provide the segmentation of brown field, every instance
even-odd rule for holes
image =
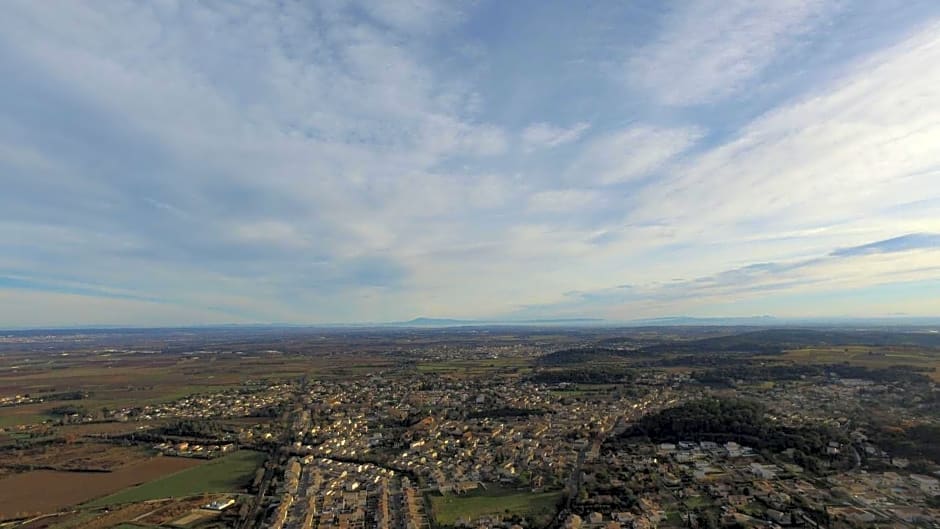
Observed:
[[[116,446],[99,443],[82,443],[70,444],[62,443],[21,449],[14,452],[0,452],[0,467],[17,467],[25,462],[36,467],[50,467],[57,470],[115,470],[136,461],[142,460],[149,454],[143,448]]]
[[[73,352],[67,356],[53,355],[38,357],[34,354],[0,354],[0,395],[17,395],[28,394],[34,397],[51,396],[62,392],[83,391],[89,396],[79,401],[64,401],[48,399],[42,403],[0,408],[0,428],[23,424],[33,424],[50,418],[46,414],[50,409],[63,404],[78,405],[88,409],[115,408],[171,401],[193,394],[219,391],[262,378],[269,380],[291,380],[313,373],[326,374],[349,369],[348,357],[294,355],[275,353],[259,353],[251,355],[165,355],[101,353],[90,351]],[[390,365],[392,360],[364,354],[357,357],[356,367]]]
[[[0,480],[0,520],[32,514],[54,512],[58,510],[116,492],[125,488],[153,480],[160,477],[202,464],[199,460],[181,458],[155,457],[139,463],[125,466],[115,471],[106,473],[87,473],[38,470],[15,475]]]

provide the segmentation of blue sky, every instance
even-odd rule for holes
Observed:
[[[623,2],[250,1],[44,2],[4,1],[0,28],[0,327],[113,324],[154,325],[253,322],[326,323],[400,320],[423,316],[474,318],[598,317],[616,321],[674,315],[729,316],[771,314],[783,317],[940,315],[940,4],[932,0],[853,2],[834,0]]]

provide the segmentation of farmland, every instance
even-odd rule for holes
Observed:
[[[547,527],[574,513],[584,518],[601,511],[607,523],[612,508],[643,519],[647,505],[661,504],[665,529],[687,524],[680,515],[688,510],[714,513],[723,503],[706,489],[680,499],[661,493],[656,476],[688,476],[677,457],[652,457],[645,440],[631,439],[623,450],[617,428],[706,396],[764,403],[763,411],[792,440],[812,426],[816,436],[799,436],[800,452],[748,456],[810,476],[865,476],[896,468],[895,459],[931,476],[940,458],[935,448],[940,391],[928,377],[936,380],[940,343],[925,343],[918,332],[890,336],[790,330],[749,332],[674,330],[656,339],[652,331],[590,330],[551,339],[536,335],[528,345],[512,331],[307,331],[306,339],[286,328],[269,341],[208,344],[229,331],[209,331],[177,342],[169,330],[163,343],[74,343],[58,354],[39,339],[0,351],[0,510],[20,529],[99,529],[189,526],[195,529],[269,528],[282,510],[289,528],[309,521],[331,523],[333,512],[348,512],[369,527],[377,527],[382,501],[388,505],[392,526],[453,527],[463,519],[486,527]],[[711,462],[706,478],[750,483],[755,478],[723,452],[699,447],[700,457]],[[833,433],[828,443],[828,424],[847,423],[868,438],[854,442]],[[214,500],[236,502],[222,512],[203,508]],[[764,519],[763,506],[746,511]]]
[[[88,443],[65,443],[45,444],[21,449],[15,453],[9,452],[0,453],[0,467],[7,467],[15,469],[23,466],[23,461],[29,461],[29,467],[53,470],[80,470],[103,471],[115,470],[146,458],[148,453],[141,448],[116,446],[90,442]]]
[[[16,413],[21,411],[20,410],[0,411],[0,428],[7,428],[20,425],[37,424],[45,421],[51,419],[49,416],[36,413]]]
[[[512,371],[525,372],[529,371],[531,362],[524,358],[497,358],[493,359],[477,359],[441,362],[421,363],[417,365],[417,371],[424,373],[431,373],[465,375],[484,375],[504,371]]]
[[[27,472],[0,479],[0,519],[8,518],[35,513],[54,512],[58,510],[116,492],[129,487],[200,465],[201,461],[181,458],[157,457],[126,466],[112,472],[68,472],[45,470],[39,470]]]
[[[527,517],[535,518],[551,516],[554,512],[561,495],[561,492],[549,492],[537,493],[500,490],[491,490],[467,495],[430,495],[430,499],[432,514],[439,525],[451,526],[461,519],[471,520],[488,515],[504,515],[508,512]]]
[[[100,506],[135,502],[172,497],[181,497],[204,493],[237,491],[246,487],[263,459],[265,454],[249,451],[241,451],[234,454],[143,484],[91,502],[89,506]]]
[[[782,358],[796,363],[815,364],[840,363],[875,369],[881,369],[896,366],[904,366],[921,369],[934,380],[940,382],[940,351],[915,347],[881,347],[859,346],[846,346],[844,347],[809,347],[787,351]]]

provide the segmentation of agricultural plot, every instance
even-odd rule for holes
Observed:
[[[526,517],[544,519],[552,517],[556,511],[556,507],[561,495],[560,491],[538,493],[497,490],[490,490],[466,495],[430,495],[431,511],[437,524],[443,526],[452,526],[460,519],[472,520],[487,515],[504,515],[508,512]]]
[[[201,461],[182,458],[156,457],[138,463],[127,465],[113,472],[74,472],[43,470],[32,471],[14,475],[0,479],[0,520],[33,514],[53,512],[122,490],[129,487],[200,465]]]
[[[0,408],[0,427],[35,423],[47,419],[48,412],[57,406],[74,405],[92,410],[168,402],[191,394],[221,391],[257,378],[261,372],[267,380],[294,379],[319,368],[331,366],[328,360],[311,361],[305,357],[262,354],[258,356],[210,355],[200,356],[127,354],[83,352],[65,356],[45,357],[40,361],[31,354],[10,354],[0,357],[0,396],[25,395],[42,398],[44,402]],[[78,400],[55,400],[55,396],[67,392],[82,392],[87,396]]]
[[[882,369],[894,366],[903,366],[926,369],[925,373],[936,381],[940,381],[940,351],[911,347],[889,347],[848,346],[844,347],[814,347],[804,348],[787,351],[781,358],[798,363],[816,364],[847,363],[852,365],[874,369]]]
[[[37,406],[17,406],[19,407],[10,406],[0,408],[0,428],[13,428],[20,425],[25,425],[38,424],[54,418],[45,414],[44,409]]]
[[[190,469],[133,487],[89,503],[88,506],[101,506],[144,501],[163,498],[182,497],[205,493],[232,492],[244,489],[250,482],[258,466],[263,462],[265,455],[261,453],[243,450]]]
[[[60,443],[56,444],[45,444],[34,447],[26,448],[13,452],[8,451],[0,453],[0,467],[17,469],[23,466],[24,461],[29,461],[28,465],[34,468],[41,468],[49,470],[64,470],[109,471],[118,469],[134,462],[146,459],[148,454],[146,450],[140,448],[117,446],[99,443],[79,443],[73,444]]]

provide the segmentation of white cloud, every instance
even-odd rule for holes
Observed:
[[[567,171],[571,179],[602,184],[611,184],[627,182],[646,176],[657,170],[696,143],[702,135],[702,131],[694,127],[678,128],[662,128],[639,125],[592,139]]]
[[[437,31],[450,26],[463,17],[458,5],[432,0],[394,0],[379,2],[372,2],[367,0],[358,2],[361,8],[377,20],[391,27],[402,31],[413,32],[424,32]]]
[[[293,225],[282,221],[265,220],[251,223],[239,223],[230,231],[235,241],[241,243],[271,245],[289,249],[299,249],[308,246],[309,242],[303,234]]]
[[[586,131],[590,128],[590,124],[586,122],[579,122],[567,128],[557,126],[542,122],[531,125],[525,128],[522,133],[521,138],[524,150],[528,152],[543,148],[551,148],[568,143],[576,141],[581,138]]]
[[[661,39],[636,51],[632,79],[657,94],[649,108],[636,108],[596,78],[532,87],[539,74],[526,46],[500,49],[523,41],[546,53],[531,33],[480,41],[447,4],[397,3],[180,4],[175,8],[78,1],[55,5],[11,1],[0,20],[0,75],[15,71],[0,84],[0,169],[5,177],[0,212],[0,274],[44,280],[50,289],[100,285],[126,298],[169,300],[157,309],[139,305],[128,313],[166,317],[175,307],[223,307],[259,320],[306,321],[405,319],[418,313],[483,317],[521,304],[549,302],[570,291],[596,292],[615,284],[658,285],[677,277],[707,278],[757,261],[794,262],[821,251],[905,233],[940,231],[937,143],[937,27],[859,64],[827,71],[828,86],[806,86],[807,93],[736,130],[704,109],[672,105],[716,100],[750,85],[804,30],[798,23],[815,24],[830,8],[815,2],[683,4],[666,20]],[[599,31],[566,50],[621,48],[625,43]],[[589,73],[592,53],[563,59]],[[23,292],[17,301],[35,294],[37,306],[55,303],[53,294]],[[695,9],[716,12],[693,28]],[[185,317],[227,318],[226,313],[202,315],[194,308]],[[685,29],[689,34],[685,45],[668,36]],[[651,288],[650,304],[669,292]],[[877,278],[854,274],[859,286]],[[95,308],[112,316],[117,304]]]
[[[812,258],[798,261],[760,263],[690,279],[637,282],[628,285],[566,292],[542,306],[532,306],[523,311],[535,314],[581,314],[592,312],[614,320],[626,320],[652,316],[670,316],[699,313],[712,307],[743,305],[759,300],[768,305],[775,303],[779,298],[824,293],[856,291],[858,300],[850,313],[838,314],[843,316],[883,315],[887,313],[878,298],[866,298],[864,289],[874,286],[923,281],[935,281],[940,271],[940,251],[935,247],[900,252],[849,256],[818,255]],[[908,305],[912,310],[911,315],[934,316],[940,309],[940,300],[930,299]],[[826,315],[827,307],[820,311],[815,306],[799,305],[791,312],[779,312],[780,317],[811,317]]]
[[[803,99],[769,112],[742,129],[732,140],[678,166],[667,179],[650,186],[637,196],[638,207],[630,217],[635,221],[661,221],[690,228],[689,237],[700,237],[704,231],[741,234],[826,228],[863,222],[872,228],[885,221],[880,212],[895,205],[940,199],[940,152],[934,147],[940,143],[940,93],[935,89],[940,80],[940,26],[932,24],[897,46],[857,63],[832,85],[820,87]],[[857,230],[847,242],[851,244],[885,234]],[[918,219],[940,218],[936,203],[921,209]]]
[[[530,211],[539,212],[576,214],[586,208],[598,205],[604,197],[600,192],[581,189],[566,189],[564,190],[554,190],[539,192],[533,195],[529,199],[528,207]]]
[[[778,0],[763,2],[743,0],[716,0],[677,3],[656,40],[634,51],[625,66],[624,78],[647,91],[654,98],[672,106],[711,102],[740,91],[779,55],[785,53],[798,44],[798,39],[819,26],[834,9],[836,3],[825,0]]]

